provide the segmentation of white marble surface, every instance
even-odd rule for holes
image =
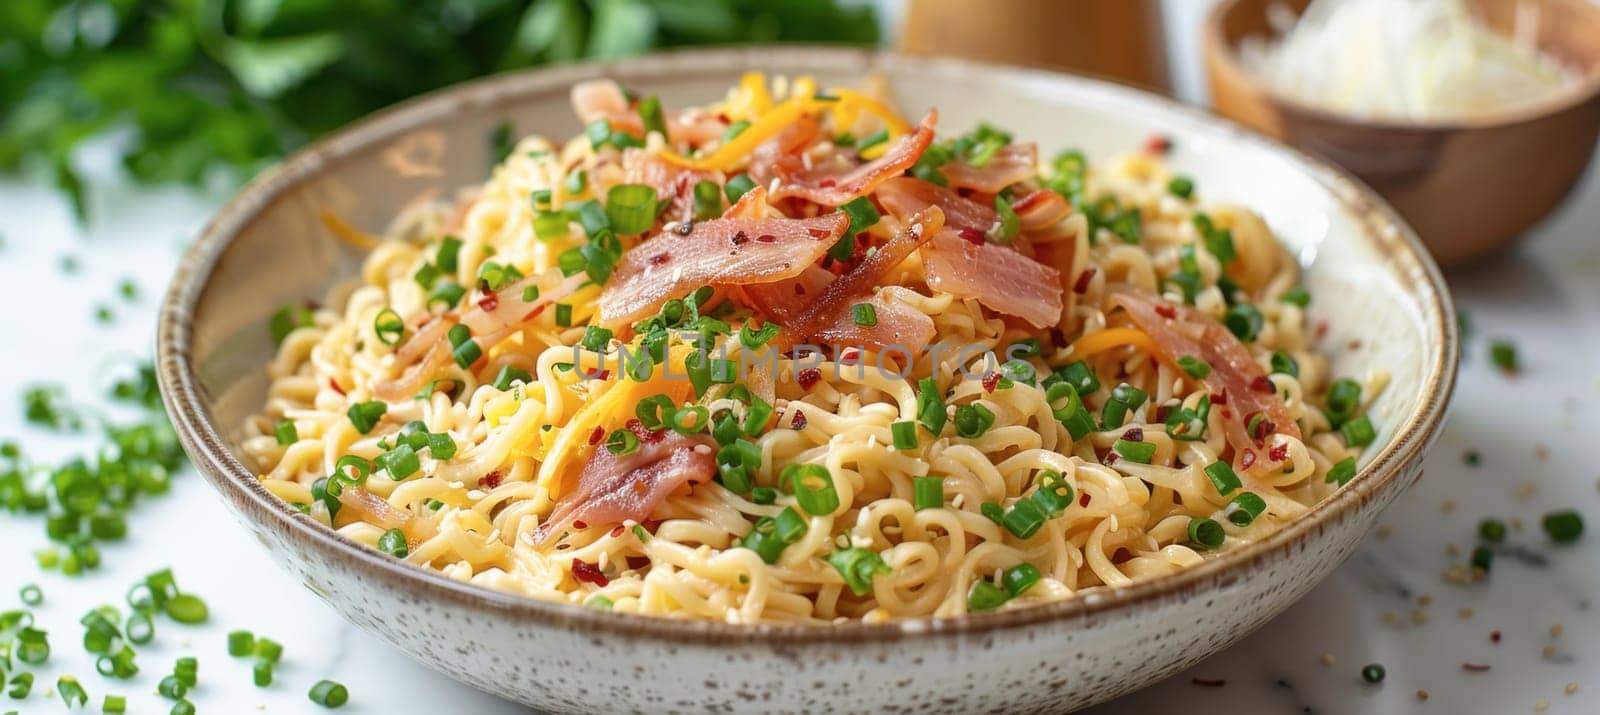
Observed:
[[[1600,616],[1591,606],[1600,578],[1600,468],[1584,450],[1600,429],[1600,170],[1592,170],[1578,194],[1520,250],[1449,276],[1458,302],[1472,317],[1455,407],[1422,481],[1382,518],[1387,538],[1373,535],[1354,557],[1302,602],[1243,643],[1179,676],[1093,711],[1102,714],[1154,713],[1532,712],[1541,698],[1553,713],[1600,713]],[[16,606],[18,586],[37,581],[47,594],[38,621],[51,632],[55,653],[27,702],[0,698],[0,711],[59,712],[60,701],[42,697],[62,672],[80,676],[96,712],[105,692],[130,695],[130,712],[166,712],[170,706],[153,691],[176,657],[198,655],[201,683],[191,698],[203,713],[318,712],[305,693],[315,680],[330,676],[351,688],[350,713],[511,713],[520,709],[437,676],[347,624],[275,566],[240,530],[199,476],[187,471],[175,479],[172,494],[143,503],[131,519],[133,537],[107,549],[101,570],[75,579],[37,571],[29,554],[45,542],[38,519],[0,517],[0,610]],[[7,308],[0,315],[0,439],[20,438],[29,454],[49,463],[93,448],[82,438],[63,438],[23,426],[20,393],[35,382],[67,382],[73,399],[90,402],[103,393],[108,369],[119,359],[150,354],[155,304],[182,246],[220,197],[103,186],[93,196],[98,225],[82,236],[53,192],[35,183],[0,183],[0,280]],[[79,615],[102,602],[120,603],[127,586],[145,573],[171,565],[182,587],[209,601],[212,621],[198,628],[160,622],[154,646],[140,654],[141,675],[128,683],[101,678],[80,646]],[[1487,582],[1463,589],[1442,580],[1451,543],[1470,551],[1477,521],[1488,514],[1526,523],[1509,540],[1549,559],[1545,568],[1501,556]],[[226,656],[225,633],[238,627],[269,635],[287,646],[275,686],[254,688],[248,662]],[[1539,515],[1556,507],[1576,507],[1588,516],[1591,532],[1575,547],[1549,548],[1537,525]],[[1525,372],[1514,379],[1499,375],[1487,363],[1487,339],[1513,337],[1521,348]],[[1371,660],[1388,666],[1388,680],[1378,687],[1361,684],[1357,671]],[[135,277],[144,293],[132,306],[116,297],[116,282]],[[96,325],[92,312],[104,302],[118,314],[110,327]],[[57,268],[62,255],[78,256],[83,270],[69,277]],[[1472,447],[1483,454],[1481,467],[1465,466],[1462,453]],[[98,152],[87,159],[105,175],[111,157]],[[1412,620],[1421,598],[1431,599],[1422,625]],[[1488,664],[1488,672],[1465,672],[1463,662]],[[1196,679],[1227,681],[1220,687],[1197,686]],[[1496,628],[1504,634],[1498,646],[1488,636]]]

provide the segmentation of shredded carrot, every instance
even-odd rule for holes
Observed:
[[[794,97],[781,102],[770,111],[764,114],[736,137],[720,146],[709,156],[697,158],[685,157],[670,151],[662,151],[661,158],[666,161],[686,168],[700,171],[729,170],[762,143],[798,120],[814,104],[814,100],[798,97]]]
[[[324,208],[319,211],[320,219],[325,227],[338,238],[354,247],[364,250],[371,250],[381,243],[378,238],[352,226],[331,211]]]
[[[759,116],[769,111],[772,107],[772,101],[766,87],[766,79],[764,74],[759,72],[747,72],[741,77],[740,88],[743,93],[746,104],[746,108],[752,116]]]
[[[741,83],[741,88],[748,96],[749,108],[760,116],[735,138],[718,147],[711,155],[703,157],[686,157],[667,150],[661,154],[663,160],[686,168],[704,171],[729,170],[758,146],[798,120],[805,113],[825,108],[835,113],[835,119],[864,110],[882,119],[890,133],[890,140],[869,149],[861,154],[865,158],[874,158],[884,152],[895,138],[909,130],[910,125],[884,104],[857,91],[846,89],[830,89],[829,93],[839,99],[822,101],[815,99],[815,82],[808,77],[796,78],[789,98],[766,109],[770,101],[759,73],[747,73]]]
[[[1082,358],[1122,346],[1135,346],[1153,354],[1156,346],[1152,338],[1144,332],[1135,328],[1121,327],[1106,329],[1083,336],[1072,343],[1072,356]]]

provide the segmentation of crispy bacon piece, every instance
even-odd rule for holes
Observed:
[[[852,306],[871,293],[889,272],[943,227],[943,213],[936,207],[929,207],[915,216],[889,241],[857,262],[850,270],[827,284],[808,301],[800,313],[787,321],[779,320],[789,340],[830,335],[829,330],[842,331],[842,326],[847,320],[853,325]],[[839,337],[843,333],[831,333]]]
[[[1038,189],[1021,196],[1012,205],[1013,211],[1018,215],[1020,229],[1025,232],[1036,231],[1052,226],[1071,214],[1071,206],[1062,195],[1048,189]]]
[[[1155,341],[1161,359],[1170,364],[1187,355],[1206,361],[1213,369],[1202,381],[1212,395],[1226,395],[1229,409],[1224,411],[1228,443],[1234,447],[1242,466],[1245,453],[1252,454],[1253,465],[1259,469],[1278,466],[1282,461],[1272,452],[1267,460],[1253,458],[1261,445],[1247,430],[1245,422],[1249,415],[1260,413],[1277,433],[1300,438],[1299,428],[1277,391],[1263,392],[1253,388],[1258,381],[1268,379],[1246,347],[1223,325],[1190,306],[1174,304],[1148,292],[1126,285],[1117,285],[1111,289],[1113,299],[1122,306],[1137,325]],[[1176,318],[1163,317],[1161,308],[1171,308]]]
[[[931,288],[965,298],[974,298],[990,309],[1021,318],[1038,328],[1057,325],[1062,313],[1062,286],[1059,272],[1008,247],[986,242],[975,244],[962,238],[955,232],[947,230],[939,233],[922,250],[927,282]]]
[[[699,171],[676,166],[661,159],[658,155],[636,148],[629,148],[623,152],[622,165],[624,170],[622,183],[647,185],[655,189],[659,200],[669,205],[664,214],[665,221],[688,221],[692,219],[694,206],[693,187],[701,181],[709,180],[721,185],[723,181],[720,172]]]
[[[435,535],[436,527],[428,520],[415,518],[408,512],[396,508],[380,497],[368,491],[363,486],[345,486],[337,497],[341,505],[340,515],[348,515],[350,523],[356,521],[370,523],[385,529],[399,529],[405,536],[410,547],[414,547]],[[340,522],[347,522],[347,518],[341,518]]]
[[[717,470],[712,454],[715,444],[705,436],[687,437],[674,432],[655,442],[642,442],[637,450],[627,455],[614,455],[607,449],[595,449],[582,470],[577,487],[559,498],[549,518],[534,531],[535,541],[542,545],[569,525],[579,522],[589,525],[615,524],[630,520],[643,523],[666,497],[683,486],[709,482]]]
[[[797,340],[816,338],[833,345],[863,346],[881,348],[892,345],[918,351],[933,339],[934,327],[929,317],[905,304],[875,293],[859,302],[872,305],[876,313],[877,323],[872,326],[857,326],[852,315],[840,316],[841,320],[823,327],[816,335],[792,336]],[[745,302],[765,317],[781,326],[795,324],[808,305],[836,278],[833,273],[813,265],[805,273],[791,280],[772,284],[744,287]]]
[[[930,111],[913,130],[902,136],[879,158],[852,168],[842,174],[838,165],[824,165],[784,175],[780,168],[781,185],[773,195],[775,199],[798,197],[829,207],[838,206],[858,197],[872,193],[878,185],[898,176],[915,164],[933,141],[938,112]]]
[[[463,315],[449,312],[436,317],[410,338],[397,354],[397,363],[406,367],[398,377],[375,382],[373,393],[382,400],[393,402],[411,398],[436,374],[450,363],[452,347],[448,339],[448,330],[458,322],[467,325],[480,348],[485,352],[530,323],[551,303],[561,300],[575,291],[585,278],[583,274],[565,278],[553,270],[544,274],[529,277],[498,291],[491,307],[475,301]],[[535,285],[540,287],[540,296],[531,302],[522,300],[524,288]]]
[[[625,253],[600,297],[599,324],[620,330],[651,314],[670,299],[684,295],[704,285],[722,286],[767,283],[795,277],[820,258],[848,228],[849,219],[844,213],[836,212],[809,219],[761,219],[725,218],[693,223],[688,233],[673,231],[660,234]],[[658,266],[650,260],[660,255],[670,255],[670,261]]]
[[[997,194],[1006,187],[1019,182],[1037,177],[1037,146],[1032,143],[1008,145],[1000,149],[981,167],[975,167],[960,160],[951,161],[940,167],[940,171],[950,182],[953,187],[969,189],[987,194]]]
[[[875,197],[888,213],[903,221],[930,206],[939,206],[945,217],[945,226],[954,229],[968,228],[977,231],[980,236],[998,222],[998,215],[992,207],[963,197],[954,191],[920,179],[909,177],[897,177],[884,182],[875,193]]]
[[[570,97],[575,113],[585,125],[604,118],[615,129],[640,137],[645,135],[643,122],[637,110],[614,80],[598,79],[577,83],[572,87]],[[681,112],[663,112],[670,143],[699,146],[720,140],[727,128],[727,123],[715,115],[690,114]]]

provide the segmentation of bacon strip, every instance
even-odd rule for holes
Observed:
[[[903,221],[930,206],[939,206],[945,217],[945,227],[957,230],[965,228],[975,230],[981,234],[986,232],[998,222],[998,213],[991,207],[968,199],[949,189],[920,179],[909,177],[896,177],[885,182],[875,191],[875,196],[886,212]]]
[[[773,195],[775,199],[798,197],[829,207],[842,205],[858,197],[872,193],[877,186],[901,174],[915,164],[933,141],[938,112],[934,110],[925,115],[917,127],[901,137],[879,158],[856,167],[843,174],[838,173],[837,167],[821,167],[796,172],[788,176]]]
[[[850,271],[829,282],[801,313],[783,325],[790,340],[806,338],[819,335],[847,320],[852,320],[852,306],[874,290],[887,274],[933,235],[939,232],[943,225],[943,213],[938,207],[929,207],[915,216],[889,241],[857,262]]]
[[[686,484],[692,485],[710,482],[717,469],[712,454],[714,443],[704,436],[688,437],[668,431],[659,441],[641,441],[639,449],[628,455],[615,455],[605,448],[595,449],[580,475],[578,487],[560,498],[548,519],[533,532],[536,543],[542,545],[577,520],[590,526],[616,524],[629,520],[644,522],[670,494]]]
[[[1225,420],[1228,443],[1234,447],[1236,463],[1248,449],[1255,453],[1248,464],[1240,464],[1242,470],[1259,470],[1279,464],[1284,460],[1272,460],[1264,449],[1265,441],[1247,433],[1246,425],[1251,416],[1260,413],[1272,426],[1267,432],[1301,438],[1300,430],[1276,390],[1261,390],[1271,382],[1248,350],[1226,327],[1191,306],[1173,303],[1127,284],[1111,287],[1112,298],[1123,307],[1139,328],[1152,337],[1162,360],[1174,366],[1180,357],[1191,356],[1206,361],[1213,370],[1201,381],[1212,394],[1226,395]]]
[[[1020,229],[1025,232],[1036,231],[1053,226],[1071,214],[1071,206],[1062,195],[1048,189],[1038,189],[1023,195],[1012,204],[1012,209],[1018,215]]]
[[[917,351],[932,341],[934,330],[932,320],[926,315],[901,302],[886,299],[875,293],[859,301],[873,306],[877,323],[872,326],[856,325],[853,314],[839,316],[833,324],[825,326],[814,335],[796,336],[800,340],[814,338],[835,346],[856,346],[880,349],[890,346],[898,346]],[[790,280],[772,284],[748,286],[744,287],[745,302],[768,319],[781,326],[795,324],[802,313],[835,279],[834,274],[814,265],[800,276]]]
[[[437,534],[433,522],[423,519],[418,519],[408,512],[395,508],[385,500],[359,486],[345,486],[337,497],[342,507],[339,514],[350,515],[353,519],[339,521],[371,523],[384,529],[399,529],[405,536],[409,546],[413,547]]]
[[[536,276],[530,276],[497,292],[493,302],[477,301],[463,314],[448,312],[436,318],[408,340],[397,355],[397,363],[407,366],[398,377],[375,382],[373,393],[382,400],[393,402],[409,399],[452,361],[452,347],[448,340],[448,330],[458,322],[467,325],[484,353],[537,318],[547,306],[566,297],[578,289],[585,278],[583,274],[562,278],[557,270]],[[524,288],[535,285],[540,287],[540,296],[531,302],[522,300]],[[422,359],[408,364],[419,353]]]
[[[627,98],[620,85],[609,79],[598,79],[577,83],[571,88],[570,96],[575,114],[586,125],[600,119],[606,119],[612,128],[640,137],[645,135],[643,122],[636,108]],[[680,112],[663,112],[669,143],[701,146],[721,139],[728,125],[715,115],[691,115]]]
[[[941,166],[939,170],[950,182],[953,187],[968,189],[988,194],[996,194],[1013,184],[1037,177],[1037,146],[1032,143],[1007,145],[998,150],[983,167],[975,167],[960,160],[952,161]]]
[[[953,231],[947,230],[939,233],[922,250],[927,283],[931,288],[965,298],[974,298],[990,309],[1021,318],[1040,329],[1059,323],[1062,310],[1062,286],[1059,272],[1010,248],[980,240],[976,243],[965,239]]]
[[[658,199],[670,205],[663,214],[666,221],[692,221],[694,205],[693,187],[701,181],[711,180],[720,187],[723,183],[721,173],[687,169],[668,163],[655,154],[636,148],[629,148],[623,152],[622,163],[624,171],[622,183],[647,185],[656,190]]]
[[[809,219],[764,219],[724,218],[683,225],[686,230],[666,231],[625,253],[600,297],[599,324],[620,330],[647,316],[673,298],[685,295],[703,285],[723,286],[768,283],[795,277],[820,258],[848,228],[849,220],[845,213],[835,212]]]

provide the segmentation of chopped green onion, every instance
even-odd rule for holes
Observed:
[[[208,617],[208,608],[204,601],[194,595],[181,593],[171,598],[166,604],[165,609],[168,616],[174,620],[186,624],[197,624],[205,622]]]
[[[277,423],[275,427],[275,436],[277,443],[281,446],[287,446],[297,442],[299,438],[296,426],[293,421],[285,419]]]
[[[1224,513],[1230,522],[1241,527],[1250,525],[1266,508],[1266,502],[1255,493],[1246,491],[1239,494],[1224,508]]]
[[[945,504],[943,478],[939,476],[913,477],[913,505],[916,510],[942,508]]]
[[[750,120],[741,120],[731,123],[725,131],[722,141],[724,144],[734,139],[746,130],[751,124]]]
[[[1020,231],[1020,220],[1008,201],[1002,195],[996,194],[993,204],[999,219],[986,233],[986,238],[992,242],[1002,244],[1009,244],[1016,238]]]
[[[1040,504],[1036,501],[1030,499],[1016,501],[1009,509],[1005,510],[1001,520],[1001,525],[1018,538],[1027,539],[1036,534],[1050,516]]]
[[[1382,682],[1385,678],[1386,673],[1385,669],[1382,665],[1375,663],[1371,663],[1364,666],[1361,670],[1361,677],[1366,683],[1375,684]]]
[[[1221,547],[1227,537],[1224,528],[1217,521],[1207,518],[1191,518],[1188,527],[1188,537],[1190,542],[1201,546],[1205,548],[1214,550]]]
[[[1007,602],[1011,595],[1006,591],[986,580],[977,580],[972,584],[968,597],[968,611],[979,612],[993,610]]]
[[[404,325],[400,316],[391,308],[386,307],[375,316],[374,323],[374,331],[379,341],[388,346],[393,346],[397,344],[404,333]]]
[[[637,451],[640,445],[638,437],[631,431],[627,429],[617,429],[610,434],[605,443],[607,450],[613,455],[626,455]]]
[[[572,305],[564,303],[557,303],[555,306],[555,322],[558,327],[571,327],[572,321]]]
[[[197,682],[197,675],[198,663],[197,658],[191,657],[178,658],[174,666],[174,674],[186,686],[192,688],[196,686]]]
[[[230,656],[239,657],[250,655],[255,645],[255,637],[250,631],[239,630],[228,633],[228,652]]]
[[[122,696],[107,694],[104,698],[102,708],[102,713],[126,713],[126,698]]]
[[[195,707],[189,700],[179,698],[174,704],[168,715],[195,715],[196,711]]]
[[[575,195],[583,193],[588,186],[587,173],[583,168],[577,168],[567,175],[564,181],[564,187],[569,194]]]
[[[1297,286],[1283,293],[1279,298],[1281,302],[1293,304],[1302,308],[1308,306],[1311,299],[1311,295],[1305,288]]]
[[[671,398],[663,394],[657,394],[645,398],[636,405],[636,415],[640,420],[645,429],[654,430],[668,426],[668,422],[676,410],[676,404]]]
[[[1264,324],[1264,317],[1258,309],[1247,303],[1240,303],[1230,307],[1224,315],[1223,322],[1230,332],[1244,342],[1254,341],[1258,336]]]
[[[409,546],[403,532],[397,528],[393,528],[384,532],[378,540],[376,545],[378,550],[396,558],[405,558],[409,553]]]
[[[857,151],[861,152],[888,141],[889,135],[887,128],[883,128],[857,142]]]
[[[759,349],[771,341],[780,332],[780,327],[775,323],[767,323],[753,318],[744,322],[739,331],[739,338],[741,343],[747,350],[754,351]],[[760,323],[760,328],[752,330],[751,325]]]
[[[1485,541],[1491,543],[1502,543],[1506,537],[1507,531],[1506,525],[1502,520],[1490,518],[1482,520],[1479,525],[1478,532],[1480,538]]]
[[[892,441],[896,450],[912,450],[918,447],[919,441],[916,429],[916,423],[912,421],[899,421],[891,424]]]
[[[1498,339],[1491,342],[1490,351],[1492,362],[1502,371],[1508,373],[1515,373],[1519,368],[1518,352],[1515,343],[1505,339]]]
[[[415,474],[420,468],[420,461],[413,448],[409,445],[402,445],[380,455],[374,460],[374,464],[388,474],[390,478],[396,481],[401,481]]]
[[[878,553],[866,549],[853,547],[829,553],[826,559],[844,579],[845,583],[855,595],[863,596],[872,591],[873,576],[879,574],[889,574],[891,570]]]
[[[281,659],[282,651],[282,646],[277,642],[265,637],[257,637],[254,652],[254,656],[260,661],[276,663]]]
[[[88,700],[87,694],[77,679],[71,676],[63,675],[58,678],[56,690],[65,705],[70,709],[83,706]]]
[[[1299,376],[1299,371],[1297,362],[1285,352],[1279,351],[1275,351],[1270,358],[1270,368],[1272,373],[1284,374],[1298,378]]]
[[[1015,360],[1019,359],[1023,360],[1039,356],[1043,350],[1039,338],[1029,337],[1017,341],[1008,346],[1005,352],[1006,358]]]
[[[1214,485],[1220,495],[1226,496],[1242,486],[1242,482],[1232,468],[1225,462],[1218,461],[1206,466],[1203,471]]]
[[[304,327],[309,327],[313,325],[313,316],[311,311],[301,306],[293,305],[285,305],[273,314],[269,322],[270,333],[275,344],[279,344],[291,333],[295,330]]]
[[[452,354],[455,362],[464,369],[469,368],[482,356],[482,350],[475,340],[473,340],[470,328],[464,324],[458,324],[451,327],[447,333],[447,338],[453,347]]]
[[[44,598],[43,593],[38,585],[29,583],[23,586],[19,591],[19,597],[24,604],[30,606],[37,606],[43,603]]]
[[[263,661],[253,663],[252,676],[254,685],[258,687],[267,687],[272,684],[274,677],[274,666],[271,662]]]
[[[1581,516],[1576,510],[1562,510],[1545,514],[1542,519],[1542,527],[1552,540],[1558,543],[1571,543],[1575,541],[1581,536],[1583,529],[1583,521]]]
[[[1363,447],[1373,442],[1375,438],[1375,431],[1368,417],[1363,415],[1343,424],[1340,429],[1348,445],[1352,447]]]
[[[1001,580],[1010,598],[1015,598],[1022,595],[1041,580],[1042,576],[1038,569],[1029,563],[1022,563],[1002,571]]]
[[[532,383],[532,377],[529,372],[511,365],[503,365],[491,384],[499,390],[508,392],[516,381],[527,384]]]
[[[175,675],[168,675],[161,680],[158,685],[158,693],[164,697],[171,699],[181,699],[188,693],[188,687]]]
[[[652,187],[640,184],[619,184],[608,189],[605,211],[612,228],[618,234],[635,235],[644,233],[654,225],[658,199],[656,190]]]
[[[992,427],[996,418],[993,412],[981,404],[977,403],[970,403],[957,408],[954,418],[958,435],[964,438],[973,439],[980,437]]]
[[[1156,451],[1156,445],[1148,442],[1135,442],[1123,439],[1117,439],[1113,445],[1113,449],[1121,458],[1138,463],[1149,464]]]
[[[536,238],[545,241],[568,236],[570,232],[571,215],[564,211],[550,211],[540,210],[535,213],[533,221],[533,226]]]
[[[345,686],[329,680],[321,680],[312,687],[309,693],[310,701],[328,708],[337,708],[343,706],[348,700],[349,694]]]
[[[1054,416],[1069,433],[1074,442],[1082,439],[1094,430],[1093,422],[1076,389],[1069,383],[1064,381],[1049,384],[1045,396]]]
[[[940,434],[948,419],[946,408],[942,395],[938,389],[935,380],[931,377],[919,379],[917,396],[918,408],[918,421],[936,437]]]
[[[1169,180],[1167,187],[1168,192],[1174,196],[1183,199],[1189,199],[1192,195],[1194,188],[1194,182],[1190,177],[1184,176],[1176,176]]]
[[[1492,549],[1486,546],[1481,545],[1474,548],[1471,554],[1470,561],[1472,567],[1485,573],[1489,572],[1491,569],[1494,553]]]
[[[1355,476],[1357,468],[1355,458],[1347,458],[1331,466],[1325,478],[1326,483],[1336,483],[1340,486],[1345,485],[1349,480]]]
[[[741,174],[728,180],[724,187],[724,193],[730,202],[737,202],[743,195],[756,186],[755,182],[750,178],[748,174]]]
[[[758,553],[765,563],[772,564],[776,563],[784,549],[796,542],[809,530],[809,525],[804,518],[792,508],[786,508],[776,517],[761,517],[755,523],[751,531],[741,540],[740,545]]]
[[[671,417],[671,426],[674,431],[684,435],[692,435],[705,430],[710,419],[710,412],[706,407],[697,405],[687,405],[676,410]]]
[[[441,272],[448,273],[455,273],[458,269],[459,264],[458,259],[463,243],[458,237],[445,237],[441,241],[436,253],[435,262]]]
[[[1355,410],[1359,408],[1361,389],[1358,383],[1348,378],[1338,378],[1331,383],[1325,400],[1326,408],[1326,413],[1335,427],[1339,426],[1354,415]]]
[[[877,325],[877,317],[875,307],[869,303],[858,303],[852,306],[852,313],[853,319],[856,325],[866,327],[871,327]]]
[[[720,448],[715,459],[721,481],[724,487],[737,494],[744,494],[751,491],[754,477],[760,467],[762,456],[760,448],[754,443],[738,439]]]
[[[583,347],[593,352],[603,352],[613,337],[613,332],[609,329],[597,326],[587,326],[580,343]]]
[[[794,493],[800,506],[806,513],[817,516],[831,515],[840,506],[840,500],[831,475],[824,466],[812,464],[793,464],[785,467],[780,476],[780,484],[787,485]]]
[[[1197,379],[1201,379],[1206,377],[1211,373],[1212,368],[1208,362],[1191,356],[1183,356],[1178,358],[1177,363],[1182,370],[1191,377]]]
[[[477,277],[479,281],[491,291],[497,291],[508,285],[525,277],[519,270],[509,263],[504,264],[492,261],[486,261],[480,266]]]
[[[745,421],[743,432],[746,436],[754,438],[760,436],[766,430],[766,424],[774,411],[772,405],[757,397],[752,396],[750,404],[745,413]]]
[[[700,221],[716,218],[723,213],[723,198],[721,189],[715,182],[708,180],[702,180],[693,187],[693,220]]]
[[[440,282],[431,289],[427,301],[427,306],[431,310],[436,303],[441,303],[446,311],[459,305],[467,290],[457,282],[445,280]]]
[[[145,614],[136,612],[129,617],[124,627],[124,631],[129,641],[138,645],[143,645],[153,639],[154,633],[153,622]]]
[[[770,487],[753,487],[751,494],[751,499],[753,503],[764,505],[770,505],[775,503],[778,496],[778,491]]]
[[[22,672],[13,676],[10,682],[10,688],[7,694],[13,699],[23,699],[27,698],[31,691],[34,681],[34,675],[29,672]]]

